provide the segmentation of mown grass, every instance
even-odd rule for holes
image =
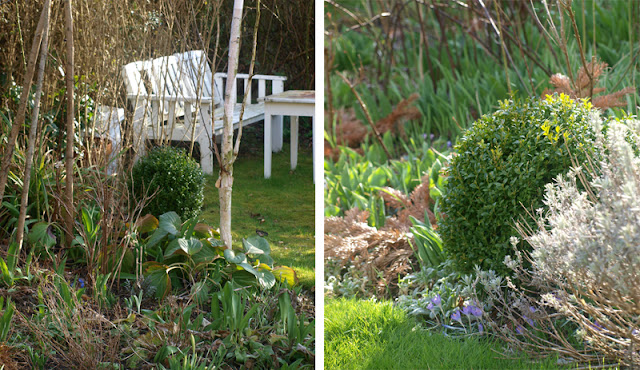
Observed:
[[[232,232],[234,247],[241,248],[242,239],[256,234],[256,229],[268,232],[266,237],[272,249],[272,255],[276,265],[286,265],[295,268],[302,285],[310,289],[314,284],[315,249],[314,244],[314,194],[312,153],[310,148],[301,147],[298,154],[298,164],[295,171],[290,171],[290,149],[285,137],[284,149],[278,153],[273,153],[272,162],[272,177],[264,180],[262,146],[256,150],[243,150],[234,165],[234,179],[232,201]],[[215,227],[219,226],[219,198],[215,183],[218,177],[218,167],[214,165],[214,175],[206,177],[205,198],[201,218]],[[253,145],[260,145],[256,141]]]
[[[324,364],[326,369],[512,369],[549,369],[558,367],[554,358],[535,363],[522,359],[511,360],[501,357],[502,350],[499,344],[489,339],[481,338],[452,339],[434,331],[427,331],[419,328],[415,319],[407,315],[405,311],[393,307],[391,302],[376,302],[342,298],[325,300],[325,327]]]

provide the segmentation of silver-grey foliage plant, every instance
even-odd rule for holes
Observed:
[[[567,175],[558,177],[555,182],[546,186],[545,202],[549,210],[544,214],[538,213],[538,231],[520,229],[521,234],[532,246],[531,258],[533,263],[529,282],[540,289],[541,298],[537,303],[578,324],[578,336],[589,347],[604,356],[627,365],[640,365],[640,159],[634,152],[635,143],[639,143],[640,120],[611,121],[604,135],[601,118],[593,116],[597,134],[597,144],[605,155],[601,162],[593,165],[587,163],[573,169]],[[508,258],[505,263],[513,267],[519,263]],[[591,174],[592,180],[586,181],[586,172]]]

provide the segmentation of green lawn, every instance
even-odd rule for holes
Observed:
[[[312,153],[310,148],[300,148],[298,158],[298,165],[295,171],[290,171],[289,146],[285,139],[284,150],[278,153],[273,153],[272,164],[272,177],[264,180],[262,147],[244,150],[234,165],[234,179],[232,201],[232,234],[234,241],[234,247],[240,248],[242,239],[256,234],[256,228],[268,232],[267,239],[271,245],[273,257],[276,265],[285,265],[293,267],[298,274],[302,285],[310,289],[314,284],[314,194]],[[219,224],[219,198],[215,183],[218,177],[218,168],[214,165],[214,176],[207,176],[203,210],[201,217],[216,228]]]
[[[554,359],[541,363],[533,363],[522,360],[510,360],[501,358],[495,351],[500,351],[500,346],[488,339],[468,338],[461,340],[448,338],[439,333],[426,331],[416,327],[416,321],[401,310],[393,308],[391,302],[377,302],[349,299],[325,299],[325,325],[324,364],[326,369],[540,369],[557,368]]]

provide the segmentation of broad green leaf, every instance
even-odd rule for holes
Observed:
[[[225,249],[224,254],[225,259],[229,262],[232,263],[240,265],[242,263],[246,263],[246,255],[242,253],[237,254],[231,249]]]
[[[245,254],[270,254],[271,250],[269,244],[265,238],[255,235],[243,240],[243,243]]]
[[[39,222],[32,226],[27,237],[30,244],[36,244],[40,243],[46,247],[50,247],[55,245],[56,239],[48,233],[49,223],[42,221],[44,222]]]
[[[148,248],[152,247],[159,243],[166,235],[174,235],[178,234],[181,223],[180,218],[175,212],[171,211],[160,216],[159,221],[159,225],[152,235],[147,243]]]
[[[136,223],[136,229],[140,234],[147,233],[151,232],[155,230],[159,227],[159,221],[154,215],[149,214],[139,219]]]
[[[215,229],[208,225],[203,223],[197,223],[194,228],[194,230],[193,235],[199,239],[207,238],[211,238],[217,235],[219,238],[219,233],[217,233]]]
[[[181,220],[179,216],[178,216],[176,212],[171,211],[164,214],[160,216],[159,221],[159,229],[165,230],[168,234],[175,235],[178,233],[181,226]]]
[[[218,258],[222,258],[223,252],[219,251],[221,247],[215,247],[210,244],[206,239],[201,240],[202,248],[196,253],[191,257],[196,264],[207,263],[211,262]]]
[[[202,243],[198,239],[192,238],[188,239],[182,238],[178,238],[170,242],[165,252],[164,257],[167,258],[172,256],[177,253],[180,254],[192,256],[200,251],[202,247]]]
[[[169,269],[168,266],[159,263],[154,261],[151,261],[144,264],[146,278],[150,286],[153,286],[156,290],[156,297],[160,299],[164,298],[171,290],[171,281],[170,277],[168,273]]]
[[[271,271],[277,280],[281,282],[286,282],[289,287],[291,288],[298,284],[299,280],[295,271],[291,267],[285,266],[280,266],[275,268]]]

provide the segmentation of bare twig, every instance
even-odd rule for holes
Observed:
[[[366,105],[362,99],[361,99],[360,95],[356,90],[354,85],[340,72],[335,73],[344,80],[350,88],[352,92],[355,96],[364,112],[368,122],[374,133],[377,139],[381,145],[386,155],[389,160],[392,158],[389,151],[384,143],[380,134],[376,128],[373,122],[368,109]]]

